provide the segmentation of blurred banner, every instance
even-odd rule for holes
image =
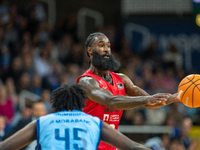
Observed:
[[[138,54],[142,54],[146,47],[147,47],[151,40],[157,40],[158,48],[157,52],[161,55],[165,53],[171,43],[173,43],[177,46],[178,50],[182,53],[184,61],[184,67],[187,71],[191,71],[193,69],[200,71],[199,59],[200,55],[200,28],[195,23],[193,15],[185,15],[181,16],[173,15],[134,15],[124,18],[123,25],[124,33],[125,37],[128,37],[131,41],[132,50]]]
[[[189,0],[166,0],[168,1],[160,0],[149,0],[151,1],[145,0],[122,0],[121,3],[121,9],[122,14],[126,15],[129,14],[145,14],[150,13],[159,14],[163,13],[172,14],[179,14],[188,13],[192,12],[192,2]]]

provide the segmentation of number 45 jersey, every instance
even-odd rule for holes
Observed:
[[[100,136],[102,125],[102,121],[98,118],[87,114],[81,111],[75,110],[71,111],[65,111],[53,113],[45,116],[40,117],[37,121],[37,143],[36,150],[89,150],[96,150],[100,141]]]

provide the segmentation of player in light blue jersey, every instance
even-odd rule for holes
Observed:
[[[78,84],[70,86],[66,85],[53,91],[51,101],[52,109],[56,112],[42,117],[41,117],[36,121],[32,122],[22,129],[4,141],[0,143],[0,150],[16,150],[21,148],[27,145],[33,141],[33,140],[37,139],[37,143],[36,150],[97,150],[98,145],[101,140],[113,146],[123,150],[150,150],[150,149],[142,145],[131,140],[122,134],[118,131],[109,126],[108,124],[103,122],[98,118],[84,113],[82,110],[86,103],[83,101],[87,99],[87,95],[83,89]]]

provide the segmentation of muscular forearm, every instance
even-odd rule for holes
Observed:
[[[107,101],[107,106],[111,108],[117,109],[121,109],[126,110],[135,108],[141,106],[145,106],[143,105],[148,104],[148,100],[152,97],[148,96],[121,96],[117,95],[119,96],[114,96]]]
[[[147,105],[147,104],[151,105],[155,105],[157,103],[161,103],[162,101],[166,101],[166,100],[169,96],[169,94],[167,94],[161,93],[150,96],[130,96],[114,95],[109,91],[105,89],[101,88],[93,88],[92,90],[88,91],[88,98],[95,102],[109,107],[115,109],[122,109],[126,110],[135,108],[141,106]]]
[[[126,110],[135,108],[141,106],[143,106],[148,103],[148,100],[150,95],[146,92],[140,88],[138,87],[134,87],[134,91],[133,89],[126,89],[126,94],[129,96],[112,96],[114,97],[110,99],[109,103],[109,107],[115,108],[118,109],[122,109]]]

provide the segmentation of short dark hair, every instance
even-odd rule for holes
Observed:
[[[52,96],[50,102],[53,110],[57,112],[59,111],[70,110],[76,109],[77,110],[81,110],[84,108],[85,104],[85,100],[88,99],[87,96],[86,92],[82,89],[80,85],[76,84],[70,86],[66,84],[61,87],[60,87],[53,91]]]
[[[93,42],[95,37],[98,36],[107,36],[103,33],[99,32],[94,32],[96,33],[91,33],[87,38],[85,42],[85,47],[87,51],[87,48],[88,47],[90,47],[92,42]],[[88,51],[87,53],[88,57],[90,57],[88,53]]]

